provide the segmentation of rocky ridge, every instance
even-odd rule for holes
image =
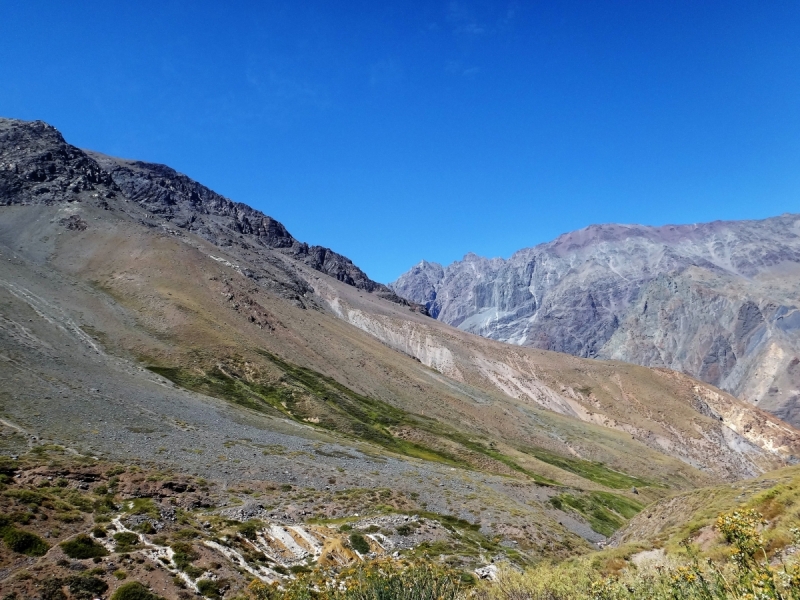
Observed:
[[[581,357],[616,359],[652,367],[666,367],[692,375],[757,405],[793,424],[800,424],[800,312],[797,300],[800,289],[800,216],[789,214],[763,220],[660,227],[600,225],[565,234],[554,241],[518,251],[508,259],[487,259],[471,254],[448,266],[422,261],[389,286],[407,299],[424,304],[435,318],[470,332],[509,343],[569,353]]]
[[[242,203],[234,202],[164,165],[119,159],[80,149],[68,144],[55,128],[41,121],[27,122],[0,118],[0,205],[48,204],[78,201],[80,192],[89,192],[99,206],[107,207],[109,199],[119,196],[142,207],[149,216],[142,222],[153,226],[165,221],[183,230],[192,232],[221,247],[235,247],[241,251],[258,254],[263,248],[276,249],[312,268],[347,284],[404,305],[409,304],[382,284],[372,280],[348,258],[322,246],[311,246],[294,238],[280,222]],[[297,301],[309,290],[300,282],[294,280],[292,287]]]

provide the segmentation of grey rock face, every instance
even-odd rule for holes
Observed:
[[[503,341],[587,357],[617,359],[649,366],[667,367],[690,374],[748,400],[796,425],[800,424],[800,238],[800,215],[788,214],[760,221],[718,222],[698,225],[657,227],[601,225],[562,235],[552,242],[521,250],[508,259],[485,259],[472,254],[446,267],[423,261],[389,286],[410,301],[424,303],[432,316],[470,332]]]
[[[215,245],[226,247],[237,245],[256,254],[259,248],[279,249],[292,258],[349,285],[374,293],[400,304],[411,305],[385,286],[372,280],[349,259],[325,247],[308,245],[295,239],[281,223],[246,205],[232,201],[164,165],[119,159],[80,149],[68,144],[56,129],[42,121],[27,122],[0,118],[0,205],[25,204],[46,204],[87,201],[85,192],[92,192],[89,197],[99,205],[108,207],[108,199],[127,200],[144,209],[149,218],[170,222],[180,228],[198,234]],[[306,291],[299,281],[296,291],[300,296]]]

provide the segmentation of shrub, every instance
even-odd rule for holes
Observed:
[[[221,582],[205,579],[204,579],[196,582],[198,591],[204,596],[210,598],[220,598]]]
[[[121,586],[115,591],[110,600],[162,600],[161,597],[151,592],[142,584],[138,582],[130,582]]]
[[[94,501],[93,506],[95,512],[101,514],[107,514],[115,510],[116,506],[114,503],[114,499],[112,495],[105,495],[98,498]]]
[[[5,493],[6,496],[14,498],[21,503],[29,505],[38,506],[43,502],[44,498],[40,493],[30,490],[21,489],[19,490],[10,490]]]
[[[547,599],[574,600],[589,598],[593,600],[745,600],[800,600],[800,561],[793,557],[781,565],[770,564],[763,546],[761,528],[764,524],[763,517],[755,510],[740,510],[720,515],[715,526],[729,545],[728,560],[718,561],[701,557],[691,543],[683,542],[684,553],[674,555],[669,563],[653,567],[623,568],[614,576],[605,576],[594,569],[600,566],[587,560],[570,561],[557,565],[540,565],[524,572],[501,571],[498,583],[483,588],[481,596],[485,600]],[[795,543],[800,543],[800,531],[796,531]]]
[[[196,530],[189,528],[184,528],[174,533],[174,537],[177,539],[187,540],[195,538],[199,536],[199,534]]]
[[[291,573],[296,574],[308,573],[312,571],[311,570],[310,568],[304,565],[294,565],[289,568],[289,569]]]
[[[132,532],[121,532],[113,535],[116,544],[115,548],[117,552],[129,552],[137,546],[139,542],[139,536]]]
[[[240,524],[237,529],[240,534],[244,537],[250,540],[255,540],[258,530],[261,525],[260,521],[251,520]]]
[[[15,552],[31,556],[43,556],[48,551],[49,547],[47,543],[35,534],[17,529],[13,527],[6,527],[3,531],[3,540],[9,549]]]
[[[183,542],[176,542],[170,545],[173,551],[174,551],[173,560],[178,569],[185,570],[191,563],[193,561],[199,559],[199,554],[196,552],[191,544]]]
[[[340,573],[338,583],[327,586],[325,597],[336,600],[464,600],[467,588],[460,580],[460,574],[445,567],[427,563],[420,563],[410,566],[390,561],[374,561]],[[270,586],[260,585],[252,586],[251,591],[255,592],[256,598],[268,600],[276,599],[285,600],[310,600],[313,596],[309,593],[310,589],[320,586],[320,582],[316,582],[307,577],[301,577],[288,585],[285,591],[281,592]]]
[[[70,577],[67,581],[68,589],[76,600],[90,600],[103,594],[108,589],[108,585],[99,578],[88,575]]]
[[[156,533],[156,529],[154,525],[149,521],[145,521],[138,525],[135,529],[141,533],[147,535],[151,535]]]
[[[60,545],[65,554],[71,558],[76,559],[85,559],[106,556],[108,553],[106,549],[87,535],[81,534],[72,539],[62,543]]]
[[[203,574],[203,570],[190,564],[183,568],[183,572],[187,575],[193,579],[197,579],[201,575]]]
[[[370,553],[370,547],[364,536],[358,533],[354,533],[349,536],[350,544],[354,550],[362,554]]]
[[[67,598],[62,589],[64,584],[63,580],[56,578],[47,578],[40,583],[41,600],[65,600]]]

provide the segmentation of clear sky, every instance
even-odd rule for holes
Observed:
[[[235,200],[245,202],[282,221],[297,239],[330,247],[350,257],[374,279],[389,282],[422,258],[447,264],[468,252],[501,257],[588,224],[607,222],[658,224],[763,217],[800,210],[800,2],[602,1],[567,2],[409,1],[110,2],[0,1],[0,116],[50,121],[72,144],[119,156],[165,163]]]

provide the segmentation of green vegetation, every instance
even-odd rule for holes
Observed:
[[[222,584],[218,581],[203,579],[196,582],[199,593],[205,597],[215,599],[221,597],[221,590]]]
[[[129,582],[121,586],[115,591],[110,600],[163,600],[161,597],[149,591],[147,587],[138,582]]]
[[[443,566],[425,562],[409,565],[386,561],[377,561],[348,569],[339,574],[337,581],[332,581],[313,575],[299,577],[282,590],[256,580],[249,587],[250,597],[256,600],[459,600],[466,598],[469,585],[461,573]]]
[[[312,422],[318,426],[376,444],[395,453],[464,468],[472,468],[468,461],[445,449],[406,440],[393,435],[392,428],[405,427],[429,434],[432,439],[448,440],[472,452],[484,455],[501,463],[541,484],[548,485],[557,483],[523,468],[510,458],[486,444],[473,440],[457,431],[432,419],[409,413],[389,404],[357,393],[333,379],[311,369],[292,364],[264,350],[258,350],[259,354],[266,358],[284,373],[278,381],[268,385],[246,380],[215,367],[206,372],[192,371],[177,367],[148,367],[154,372],[185,388],[230,401],[248,408],[271,414],[278,413],[304,423]]]
[[[800,600],[800,564],[795,557],[776,564],[769,560],[761,530],[765,523],[761,514],[751,509],[743,509],[720,515],[714,525],[726,544],[720,561],[701,555],[697,548],[685,541],[682,552],[664,564],[638,568],[623,562],[610,572],[603,572],[600,557],[578,559],[555,565],[544,564],[521,572],[509,570],[502,572],[498,584],[483,587],[481,594],[484,600],[513,600],[521,598],[543,598],[565,600],[591,599],[600,600]],[[794,529],[794,544],[800,544],[800,529]]]
[[[361,554],[366,554],[370,552],[370,548],[369,544],[363,535],[356,533],[352,533],[349,537],[350,544],[352,548]]]
[[[4,495],[15,499],[20,503],[31,506],[40,506],[45,498],[43,494],[39,492],[25,489],[14,489],[12,490],[7,490]]]
[[[533,448],[525,448],[523,451],[542,461],[612,489],[621,489],[650,486],[663,487],[658,484],[619,472],[606,467],[603,463],[562,456],[543,449]]]
[[[49,548],[48,544],[38,536],[32,533],[21,530],[9,525],[0,528],[0,533],[6,546],[12,551],[30,556],[43,556],[47,552]]]
[[[48,577],[40,583],[41,600],[66,600],[66,596],[63,591],[63,587],[67,587],[72,598],[76,600],[90,600],[99,596],[107,591],[108,585],[100,579],[89,574],[84,574],[65,578]],[[13,599],[17,596],[11,596]]]
[[[263,527],[263,523],[257,520],[249,520],[237,526],[237,529],[240,534],[247,539],[251,540],[255,540],[257,535],[258,530]]]
[[[542,476],[522,467],[509,457],[496,450],[491,444],[487,447],[486,445],[470,439],[466,436],[460,433],[451,431],[440,432],[444,436],[472,451],[489,457],[505,465],[518,472],[528,476],[540,485],[558,485],[558,482]]]
[[[61,548],[68,557],[75,559],[85,559],[106,556],[108,553],[103,546],[95,542],[92,538],[85,534],[81,534],[70,540],[64,542],[60,544]]]
[[[122,553],[129,553],[139,545],[139,538],[135,533],[129,532],[121,532],[113,535],[113,539],[115,540],[115,551]]]
[[[127,502],[126,512],[133,515],[146,515],[156,519],[160,518],[160,511],[151,498],[135,498]]]
[[[593,492],[578,496],[567,493],[563,493],[550,499],[550,503],[557,509],[574,511],[586,518],[593,530],[604,535],[609,536],[622,526],[626,520],[631,518],[643,509],[643,505],[632,500],[607,492]]]
[[[374,443],[399,454],[455,465],[466,466],[462,461],[443,451],[433,449],[395,437],[388,428],[401,425],[417,425],[421,417],[415,417],[389,404],[358,394],[335,380],[310,369],[291,364],[266,351],[258,351],[285,373],[275,384],[266,385],[233,377],[216,367],[202,375],[179,368],[149,367],[155,372],[186,388],[224,399],[252,409],[271,414],[279,413],[301,422],[311,419],[320,427],[346,434]]]
[[[480,531],[480,523],[472,523],[464,519],[459,518],[452,515],[441,514],[428,511],[414,511],[414,514],[427,519],[437,521],[446,528],[452,531],[460,530],[461,531],[469,531],[476,532]]]
[[[102,580],[96,577],[89,575],[81,575],[68,578],[66,584],[71,594],[78,599],[92,599],[102,595],[107,591],[108,585]]]
[[[190,566],[193,561],[198,559],[199,555],[190,543],[184,542],[175,542],[170,545],[174,552],[173,561],[179,570],[185,570]]]

